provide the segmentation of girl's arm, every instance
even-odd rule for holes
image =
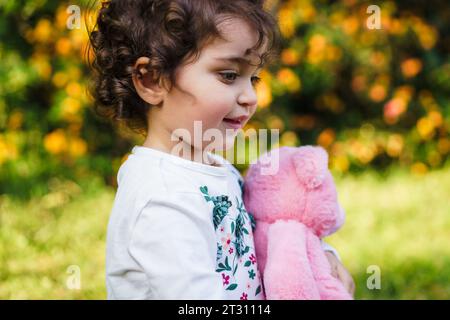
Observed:
[[[160,201],[148,203],[137,218],[128,247],[128,251],[146,273],[150,295],[151,299],[224,299],[221,279],[219,273],[215,272],[216,254],[216,240],[211,221],[192,209],[176,205],[176,203]]]
[[[339,255],[335,248],[325,242],[321,239],[321,244],[323,249],[330,264],[333,276],[340,280],[349,293],[353,296],[355,291],[355,283],[352,276],[342,263]]]
[[[322,248],[324,251],[328,251],[334,254],[339,261],[341,261],[341,259],[336,249],[321,239],[321,242]]]

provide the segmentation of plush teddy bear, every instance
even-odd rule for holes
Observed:
[[[256,222],[254,233],[255,247],[267,299],[312,299],[316,300],[345,299],[352,299],[340,281],[331,275],[331,268],[321,245],[321,238],[331,234],[338,230],[344,222],[345,214],[338,202],[336,190],[332,176],[328,169],[328,154],[322,147],[310,146],[284,147],[272,150],[259,158],[257,162],[250,166],[245,179],[244,188],[244,203],[247,211],[252,214]]]

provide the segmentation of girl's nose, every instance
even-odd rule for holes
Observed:
[[[243,106],[246,107],[251,107],[256,105],[257,103],[257,98],[256,91],[253,85],[252,85],[250,81],[249,84],[246,84],[245,87],[241,93],[238,98],[238,103]]]

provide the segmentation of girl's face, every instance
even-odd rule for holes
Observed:
[[[257,43],[257,33],[243,20],[236,18],[222,23],[220,28],[227,41],[216,39],[208,45],[203,48],[198,59],[193,63],[181,65],[176,72],[176,78],[178,87],[174,86],[170,92],[164,93],[162,106],[158,107],[151,107],[149,114],[149,140],[162,138],[161,134],[165,133],[165,137],[171,139],[168,135],[173,133],[178,137],[182,137],[184,141],[197,149],[214,146],[214,150],[222,150],[232,147],[239,128],[243,127],[256,111],[257,105],[257,99],[255,87],[260,69],[256,69],[261,52],[249,54],[247,50]],[[209,129],[216,129],[215,133],[220,133],[222,139],[203,137],[204,132],[213,132]],[[234,124],[227,120],[241,118],[240,124]],[[197,120],[197,128],[193,127]],[[185,129],[182,132],[176,129]],[[249,61],[252,65],[248,64],[245,60]]]

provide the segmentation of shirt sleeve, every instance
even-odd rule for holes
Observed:
[[[341,259],[336,249],[327,243],[325,241],[321,240],[322,247],[324,251],[329,251],[333,253],[338,259],[340,262],[341,260]]]
[[[128,249],[130,254],[142,268],[147,276],[152,296],[156,299],[175,299],[179,300],[186,299],[200,300],[211,299],[224,299],[224,296],[220,274],[215,271],[216,255],[217,251],[216,240],[212,220],[208,218],[200,208],[195,209],[191,207],[169,202],[154,202],[150,201],[141,212],[135,223]]]

